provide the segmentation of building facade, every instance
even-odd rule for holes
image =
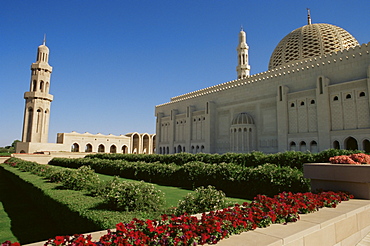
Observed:
[[[87,132],[82,134],[76,132],[66,133],[57,133],[57,143],[48,143],[48,136],[50,108],[53,97],[49,92],[52,67],[48,64],[49,56],[49,49],[46,45],[44,40],[43,44],[38,47],[36,62],[31,65],[31,75],[30,90],[24,93],[25,104],[24,119],[22,137],[22,141],[17,143],[16,148],[17,153],[66,152],[105,153],[124,153],[147,154],[155,153],[155,134],[142,133],[142,134],[135,132],[117,136],[111,134],[107,135],[99,134],[91,134]]]
[[[248,46],[246,42],[244,29],[240,31],[237,49],[238,63],[236,70],[238,79],[171,98],[169,102],[155,106],[157,153],[166,154],[185,152],[196,153],[200,152],[211,153],[242,152],[261,151],[267,153],[272,153],[290,150],[318,152],[330,148],[358,149],[370,152],[370,66],[369,43],[360,45],[352,35],[342,28],[328,24],[312,24],[308,15],[308,24],[293,31],[281,40],[271,56],[268,70],[251,76],[248,61]]]

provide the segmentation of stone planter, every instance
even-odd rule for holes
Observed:
[[[352,194],[357,198],[366,199],[370,199],[370,164],[355,165],[351,164],[341,164],[319,163],[308,163],[303,166],[304,173],[304,177],[311,179],[311,187],[312,191],[319,189],[337,191],[346,191]]]

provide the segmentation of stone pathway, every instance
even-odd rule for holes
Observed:
[[[366,237],[361,240],[356,246],[370,246],[370,232]]]

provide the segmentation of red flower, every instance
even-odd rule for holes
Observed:
[[[64,243],[64,237],[62,236],[56,236],[54,242],[56,246],[57,244],[57,246],[63,243]]]

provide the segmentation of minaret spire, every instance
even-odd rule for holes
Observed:
[[[307,9],[307,13],[308,25],[311,25],[311,21],[310,10],[309,8],[305,8]]]
[[[44,34],[43,45],[46,45],[46,34]]]
[[[239,43],[237,47],[238,59],[238,65],[236,68],[237,74],[237,78],[240,79],[244,78],[250,75],[250,67],[248,63],[248,53],[249,47],[246,42],[246,34],[241,25],[241,29],[239,33]]]

